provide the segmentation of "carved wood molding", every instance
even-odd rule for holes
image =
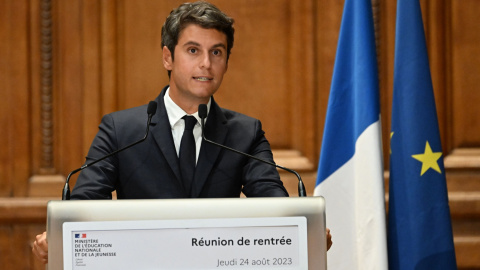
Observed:
[[[45,222],[47,215],[46,207],[49,200],[55,199],[53,198],[0,198],[0,224],[13,223],[17,224],[22,223],[36,223]]]
[[[40,32],[38,41],[40,50],[39,63],[39,94],[34,93],[35,98],[32,101],[36,103],[33,107],[38,108],[39,117],[35,119],[38,123],[35,127],[39,145],[38,148],[39,154],[36,158],[35,163],[38,164],[35,169],[36,173],[29,178],[26,194],[30,197],[48,197],[57,195],[60,196],[60,190],[66,178],[61,175],[55,175],[58,171],[54,163],[55,158],[54,143],[58,138],[54,136],[54,128],[55,124],[54,113],[54,95],[53,86],[54,82],[53,55],[53,33],[52,0],[41,0],[38,7],[40,26]]]
[[[445,156],[444,160],[445,168],[450,169],[473,169],[480,170],[480,148],[456,148],[451,153]]]
[[[310,171],[315,169],[316,167],[307,156],[302,155],[300,151],[296,150],[288,149],[274,149],[272,150],[275,162],[278,164],[297,171]]]
[[[44,174],[53,173],[54,169],[53,159],[54,161],[53,148],[54,135],[53,104],[53,98],[52,91],[53,87],[52,58],[52,23],[51,0],[42,0],[40,9],[41,15],[40,17],[41,21],[41,95],[41,140],[42,148],[41,146],[42,155],[41,153],[40,171]]]

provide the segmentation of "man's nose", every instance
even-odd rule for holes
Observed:
[[[201,60],[200,66],[203,68],[210,68],[211,64],[210,54],[209,53],[205,53],[207,54],[204,54]]]

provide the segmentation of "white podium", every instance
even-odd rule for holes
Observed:
[[[92,269],[288,269],[326,269],[325,203],[323,197],[309,197],[305,198],[246,198],[224,199],[173,199],[151,200],[85,201],[52,201],[47,204],[47,234],[49,246],[49,263],[46,269]]]

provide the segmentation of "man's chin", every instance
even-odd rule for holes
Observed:
[[[192,91],[193,95],[197,98],[200,99],[209,99],[216,91],[217,90],[209,89],[199,89],[197,88],[196,90]]]

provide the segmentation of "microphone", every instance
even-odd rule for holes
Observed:
[[[306,193],[304,184],[299,174],[295,171],[291,169],[284,167],[263,159],[254,156],[240,151],[226,146],[212,141],[207,139],[204,134],[204,122],[207,115],[207,104],[200,104],[198,108],[198,113],[201,120],[202,137],[204,141],[217,146],[250,158],[257,160],[275,167],[282,169],[291,173],[295,174],[298,179],[298,193],[299,197],[306,197]]]
[[[148,105],[147,110],[148,117],[146,130],[145,134],[143,138],[133,143],[122,148],[112,152],[98,159],[86,164],[79,168],[74,170],[67,176],[64,187],[62,193],[62,200],[70,200],[70,191],[69,182],[72,175],[78,172],[107,158],[127,149],[133,146],[146,140],[149,133],[149,127],[153,116],[156,112],[157,106],[157,102],[151,100]]]

